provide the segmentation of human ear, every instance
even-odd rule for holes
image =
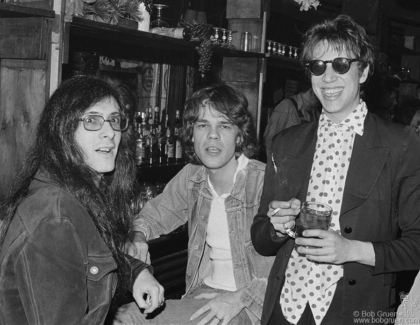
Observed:
[[[369,72],[370,66],[370,64],[367,64],[367,65],[363,70],[360,75],[359,79],[359,83],[361,84],[365,82],[367,80]]]

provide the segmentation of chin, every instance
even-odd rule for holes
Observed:
[[[115,167],[116,166],[99,166],[96,168],[94,168],[98,173],[103,174],[109,173],[114,171]]]

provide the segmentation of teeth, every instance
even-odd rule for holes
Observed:
[[[107,148],[101,148],[96,151],[99,151],[109,153],[111,150]]]
[[[340,92],[342,90],[338,89],[325,89],[324,92],[328,95],[333,95]]]

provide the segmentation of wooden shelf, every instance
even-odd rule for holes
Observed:
[[[69,35],[97,40],[110,41],[121,44],[146,47],[181,52],[194,52],[199,44],[199,42],[187,41],[165,36],[133,29],[90,20],[79,17],[73,17],[71,22],[66,23],[65,29]],[[263,58],[266,56],[263,53],[249,52],[223,47],[214,47],[214,53],[219,56],[236,57],[252,57]]]
[[[38,17],[55,18],[55,14],[53,10],[23,6],[14,4],[4,3],[0,3],[0,18],[10,18],[33,17]]]
[[[267,64],[273,66],[290,69],[299,70],[304,70],[304,68],[299,60],[286,57],[279,55],[266,55],[267,59]]]
[[[194,51],[197,43],[160,35],[152,33],[140,31],[133,29],[90,20],[79,17],[73,17],[72,22],[69,22],[69,31],[70,35],[75,35],[86,38],[91,38],[96,40],[111,41],[123,44],[157,48],[166,50],[186,52]]]
[[[261,58],[265,58],[265,54],[264,53],[252,52],[247,52],[240,50],[223,47],[215,46],[213,49],[215,54],[220,56],[227,57],[246,57]]]

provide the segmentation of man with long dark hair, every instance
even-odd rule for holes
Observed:
[[[134,221],[134,228],[137,232],[137,243],[169,233],[187,222],[189,232],[188,257],[186,276],[186,293],[184,298],[179,300],[169,300],[161,314],[152,319],[135,321],[139,324],[235,324],[242,325],[258,323],[260,319],[268,272],[274,259],[259,256],[253,248],[250,238],[250,228],[254,214],[258,209],[263,182],[265,164],[251,158],[257,150],[255,128],[248,107],[248,101],[240,91],[226,84],[216,84],[197,91],[186,102],[183,118],[182,141],[189,163],[168,183],[162,194],[148,202]]]
[[[57,324],[104,324],[118,283],[117,298],[123,295],[126,290],[131,290],[139,306],[149,313],[163,303],[164,290],[148,271],[148,265],[123,253],[123,246],[127,240],[131,224],[130,214],[128,208],[131,199],[135,168],[132,142],[127,119],[124,115],[119,94],[105,81],[92,77],[80,76],[64,81],[51,97],[42,113],[33,144],[17,177],[10,195],[2,205],[0,241],[0,324],[8,325]]]

